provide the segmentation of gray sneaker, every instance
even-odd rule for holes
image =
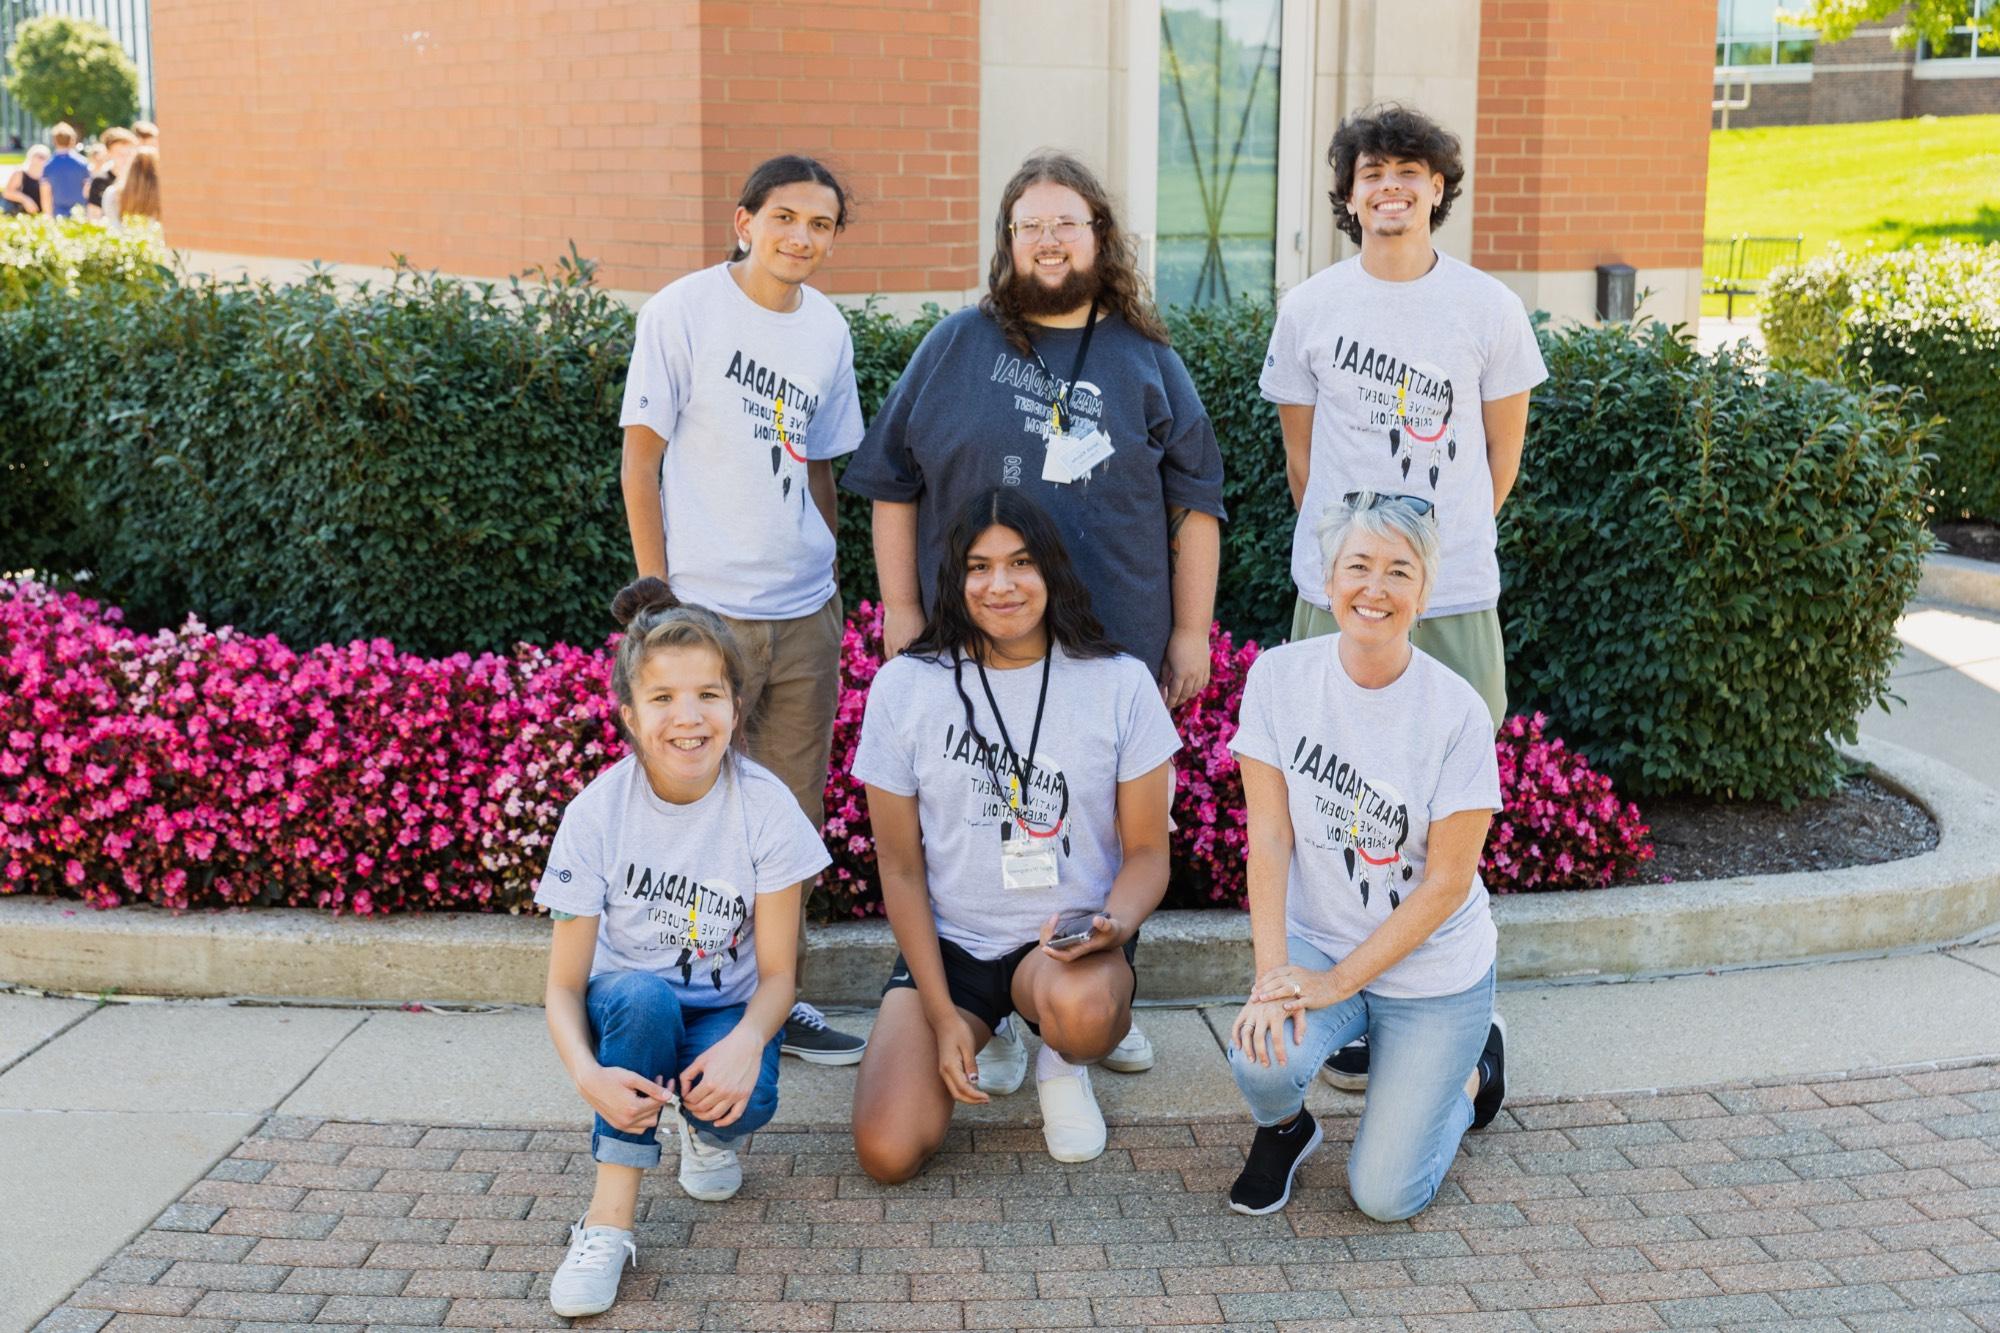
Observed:
[[[599,1314],[614,1305],[623,1268],[628,1259],[636,1268],[636,1251],[631,1230],[603,1226],[586,1227],[582,1219],[572,1226],[569,1249],[550,1285],[549,1298],[554,1313],[568,1318]]]
[[[829,1026],[823,1014],[810,1004],[799,1002],[794,1005],[783,1031],[781,1051],[817,1065],[853,1065],[861,1060],[867,1044],[866,1038],[839,1031]]]

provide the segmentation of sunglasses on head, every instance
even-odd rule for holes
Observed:
[[[1432,502],[1421,497],[1404,494],[1379,492],[1369,493],[1350,491],[1343,496],[1343,501],[1350,510],[1355,509],[1363,494],[1370,494],[1370,499],[1366,508],[1376,508],[1391,504],[1401,504],[1420,517],[1434,514],[1435,508]]]

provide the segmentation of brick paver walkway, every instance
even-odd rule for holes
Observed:
[[[1599,1330],[1763,1325],[1823,1329],[2000,1328],[2000,1064],[1824,1082],[1520,1105],[1468,1142],[1435,1206],[1407,1224],[1377,1225],[1351,1210],[1340,1170],[1354,1122],[1334,1120],[1287,1213],[1263,1219],[1232,1215],[1222,1201],[1248,1139],[1243,1123],[1115,1127],[1105,1156],[1078,1168],[1051,1163],[1035,1129],[963,1130],[917,1182],[885,1190],[858,1174],[845,1132],[763,1132],[747,1155],[744,1192],[726,1205],[690,1202],[661,1171],[642,1205],[640,1272],[628,1274],[620,1305],[588,1326],[675,1329],[936,1329],[1217,1325],[1283,1331],[1325,1328]],[[41,1325],[40,1333],[407,1326],[556,1327],[543,1295],[591,1176],[585,1134],[275,1120],[244,1143]]]

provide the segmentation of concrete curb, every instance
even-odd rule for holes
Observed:
[[[1991,611],[2000,611],[2000,564],[1942,553],[1933,553],[1926,558],[1918,592],[1920,598],[1939,601]]]
[[[1958,941],[2000,922],[2000,796],[1946,764],[1884,742],[1871,739],[1849,750],[1884,781],[1931,810],[1941,829],[1934,852],[1879,866],[1576,893],[1496,897],[1502,979],[1613,978],[1876,952]],[[141,906],[100,913],[66,900],[0,898],[0,981],[58,991],[212,996],[236,995],[363,1000],[540,1003],[546,962],[547,926],[537,918],[475,915],[354,919],[295,909],[177,915]],[[1166,911],[1146,924],[1140,956],[1142,1000],[1187,999],[1240,994],[1252,968],[1246,915]],[[816,926],[812,934],[808,994],[822,1003],[873,1003],[896,948],[885,921]]]

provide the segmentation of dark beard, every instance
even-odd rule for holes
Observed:
[[[1050,288],[1031,272],[1015,271],[1006,287],[1003,303],[1020,315],[1031,320],[1061,316],[1083,308],[1099,297],[1102,285],[1094,267],[1086,272],[1071,269],[1059,285]]]

